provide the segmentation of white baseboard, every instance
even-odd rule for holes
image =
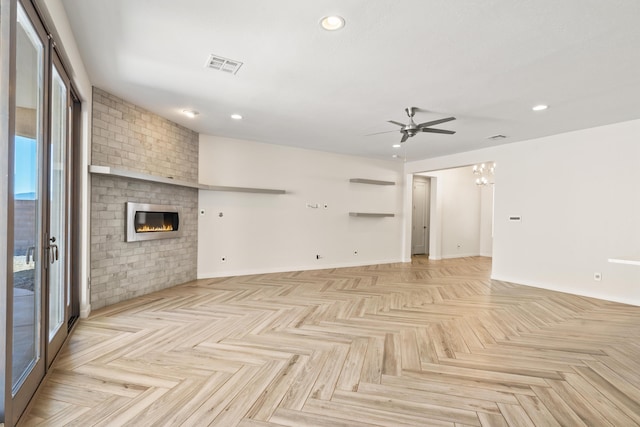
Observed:
[[[528,280],[519,278],[496,275],[491,274],[491,279],[537,288],[560,292],[580,296],[594,298],[602,300],[620,303],[632,305],[636,306],[640,306],[640,300],[636,299],[630,299],[622,298],[608,294],[599,292],[587,292],[583,289],[576,288],[572,286],[561,287],[556,284],[552,284],[539,282],[535,282]]]
[[[455,254],[451,254],[443,255],[442,254],[441,259],[445,259],[462,258],[467,257],[482,256],[477,253],[457,253]]]
[[[202,279],[223,277],[242,276],[260,274],[280,273],[284,272],[305,271],[322,270],[326,269],[355,267],[372,265],[398,263],[408,262],[401,259],[374,260],[357,263],[339,263],[320,265],[295,266],[285,267],[232,270],[211,272],[198,272],[197,279]]]
[[[453,259],[457,258],[474,257],[479,257],[477,256],[492,258],[492,254],[480,254],[474,253],[472,254],[461,254],[449,255],[445,255],[438,257],[433,256],[429,255],[429,260],[434,260]]]
[[[80,318],[84,318],[82,319],[88,318],[91,312],[91,304],[82,305],[81,303],[80,310]]]

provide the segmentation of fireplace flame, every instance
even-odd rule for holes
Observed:
[[[174,230],[172,224],[165,224],[161,226],[150,226],[146,224],[142,225],[140,225],[136,227],[136,232],[140,233],[143,232],[161,232],[172,231]]]

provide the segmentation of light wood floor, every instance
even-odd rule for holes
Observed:
[[[486,258],[434,261],[416,257],[413,263],[201,280],[102,309],[80,323],[21,425],[84,426],[210,425],[254,427],[287,426],[640,426],[640,308],[489,280],[490,260]]]

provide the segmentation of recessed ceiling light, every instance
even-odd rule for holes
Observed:
[[[243,118],[242,115],[238,114],[232,114],[230,117],[235,120],[241,120]]]
[[[328,16],[321,19],[320,23],[323,28],[328,31],[335,31],[340,29],[344,27],[345,23],[344,18],[336,15]]]
[[[541,105],[537,105],[532,108],[533,111],[542,111],[547,109],[548,107],[548,105],[540,104]]]
[[[182,109],[182,113],[188,117],[191,118],[195,118],[199,113],[198,111],[187,109],[183,110]]]
[[[391,146],[394,148],[400,148],[401,146],[401,144],[395,144]]]

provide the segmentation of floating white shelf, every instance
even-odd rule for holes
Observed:
[[[106,166],[89,165],[89,172],[93,174],[107,175],[165,184],[211,191],[244,192],[249,193],[278,194],[285,194],[286,190],[258,188],[240,187],[220,186],[194,183],[169,177],[163,177]]]
[[[236,192],[254,193],[273,194],[285,194],[286,190],[274,189],[257,188],[243,187],[219,186],[215,185],[199,184],[199,188],[203,190],[213,191]]]
[[[640,266],[640,256],[631,256],[627,257],[622,257],[612,258],[608,259],[608,262],[612,263],[623,264],[631,265]]]
[[[394,217],[395,215],[396,214],[390,213],[375,213],[355,212],[349,212],[349,215],[355,217]]]
[[[89,165],[89,172],[93,174],[106,175],[127,178],[151,182],[167,184],[192,188],[199,188],[199,184],[167,177],[162,177],[123,169],[115,168],[107,166]]]
[[[394,185],[397,183],[390,181],[374,180],[370,179],[358,178],[352,178],[348,181],[355,183],[369,184],[376,185]]]

